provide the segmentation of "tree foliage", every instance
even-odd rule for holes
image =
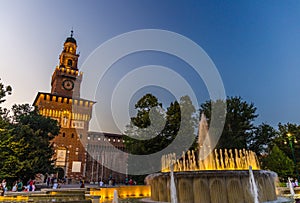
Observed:
[[[267,154],[269,150],[269,147],[272,147],[272,144],[274,140],[278,135],[278,132],[271,126],[267,124],[263,123],[262,124],[254,128],[252,133],[251,136],[248,137],[247,144],[249,149],[253,151],[259,156]]]
[[[125,133],[127,135],[124,139],[126,148],[130,154],[146,155],[158,152],[170,145],[179,133],[182,135],[180,140],[182,145],[188,145],[185,140],[191,139],[195,139],[195,129],[196,125],[195,110],[189,97],[187,96],[182,97],[178,103],[178,101],[172,102],[165,112],[162,108],[162,104],[158,102],[158,99],[154,96],[150,94],[147,94],[139,100],[135,106],[137,112],[136,116],[131,118],[131,122],[127,127]],[[130,165],[138,167],[138,163],[130,163]],[[143,181],[144,176],[142,177],[136,177]],[[187,146],[186,150],[191,146]],[[128,161],[130,162],[130,156]],[[176,147],[174,146],[174,151]]]
[[[6,86],[2,83],[0,81],[0,103],[2,103],[6,101],[5,98],[7,95],[11,95],[12,91],[12,90],[11,86],[7,85],[9,86]]]
[[[256,108],[253,103],[248,103],[245,101],[243,101],[241,97],[229,97],[226,101],[227,109],[225,122],[223,131],[216,147],[217,148],[236,148],[238,149],[247,148],[247,141],[255,127],[253,123],[254,119],[258,116],[256,113]],[[207,101],[201,105],[200,110],[201,114],[203,111],[207,118],[209,124],[211,117],[211,111],[212,103],[217,103],[214,101]],[[219,105],[216,104],[216,106],[221,106]],[[221,101],[216,101],[219,102]]]
[[[137,154],[141,155],[150,154],[160,150],[162,145],[164,145],[164,139],[161,135],[161,133],[158,126],[165,123],[163,114],[160,110],[161,105],[158,101],[157,98],[150,94],[147,94],[140,99],[135,106],[137,113],[136,117],[132,117],[130,123],[127,127],[125,134],[129,136],[125,136],[125,141],[126,149],[132,154]],[[153,123],[150,122],[152,118]]]
[[[171,103],[167,109],[165,114],[163,113],[162,104],[158,102],[158,99],[154,96],[150,94],[147,94],[139,100],[135,106],[137,111],[137,115],[131,118],[131,123],[127,127],[125,133],[125,144],[128,151],[133,154],[150,154],[163,149],[173,141],[179,131],[183,134],[189,136],[193,136],[195,139],[195,125],[196,127],[195,109],[189,97],[185,96],[180,99],[180,104],[176,101]],[[181,119],[183,116],[190,119]],[[181,108],[183,106],[186,108]]]
[[[52,156],[54,152],[50,142],[59,132],[59,127],[57,121],[42,116],[28,104],[21,105],[14,105],[12,108],[12,114],[9,118],[5,115],[0,116],[0,161],[0,178],[5,178],[9,180],[14,180],[18,178],[27,179],[34,177],[34,174],[51,172],[53,165]],[[0,96],[1,102],[5,101],[4,97],[11,92],[11,88],[4,88],[3,84],[0,85]]]
[[[0,81],[0,104],[6,101],[5,97],[8,95],[11,95],[12,91],[12,90],[11,86],[7,85],[9,86],[6,86],[2,83]],[[0,115],[2,118],[6,118],[6,116],[8,112],[9,111],[5,108],[2,108],[0,105]]]
[[[276,139],[274,139],[273,144],[278,146],[286,156],[294,162],[296,162],[295,166],[293,167],[289,166],[293,169],[294,177],[296,174],[296,170],[300,171],[300,125],[289,123],[284,124],[280,123],[278,125],[278,130]]]
[[[264,169],[268,169],[274,171],[278,174],[278,176],[282,178],[286,178],[292,176],[293,173],[294,163],[277,145],[274,145],[268,155],[263,160],[263,167]]]
[[[278,130],[265,123],[255,126],[254,122],[257,117],[256,108],[253,103],[249,103],[245,101],[240,97],[229,97],[226,101],[227,106],[225,119],[224,101],[207,101],[201,105],[200,112],[205,114],[210,125],[211,118],[212,106],[216,109],[217,115],[213,115],[214,119],[225,120],[224,128],[216,148],[225,148],[250,149],[256,153],[261,163],[261,168],[276,171],[281,178],[289,176],[295,176],[295,166],[292,154],[291,145],[293,146],[296,163],[299,172],[300,154],[300,126],[295,124],[278,124]],[[165,114],[162,113],[162,106],[153,95],[147,94],[136,103],[137,115],[131,119],[131,123],[127,128],[127,136],[125,144],[128,151],[134,154],[150,154],[158,151],[168,146],[180,131],[187,136],[190,135],[195,136],[194,131],[196,123],[195,110],[188,97],[182,97],[180,101],[172,102],[167,109]],[[208,126],[213,129],[209,129],[214,133],[214,126]],[[191,119],[181,119],[186,115]],[[181,108],[184,104],[189,108]],[[184,139],[181,143],[184,144]],[[289,138],[288,133],[291,135]]]

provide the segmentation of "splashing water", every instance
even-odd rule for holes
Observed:
[[[254,176],[252,169],[252,166],[249,166],[249,176],[250,190],[254,200],[254,203],[259,203],[258,196],[258,189],[255,181]]]
[[[171,203],[178,203],[177,196],[175,181],[174,176],[173,169],[173,165],[170,165],[170,187],[171,199]]]
[[[187,151],[187,153],[183,152],[181,158],[177,159],[178,158],[175,153],[168,154],[162,156],[161,160],[162,168],[162,172],[170,172],[170,165],[174,163],[174,172],[181,171],[187,171],[210,170],[248,170],[248,168],[251,164],[253,170],[259,170],[260,166],[255,153],[249,150],[241,149],[211,149],[211,140],[208,129],[208,125],[204,114],[202,114],[201,119],[199,123],[198,138],[198,152],[193,150]]]
[[[291,181],[289,177],[288,179],[288,183],[290,191],[291,197],[294,198],[295,194],[293,186]]]
[[[117,190],[114,190],[113,199],[112,203],[118,203],[119,202],[118,199],[118,194]]]
[[[151,187],[151,199],[155,202],[168,202],[166,201],[177,202],[173,199],[175,193],[171,192],[170,196],[161,189],[167,188],[170,183],[170,190],[177,193],[177,201],[188,202],[220,202],[224,202],[224,199],[228,199],[228,202],[244,202],[259,203],[259,199],[262,202],[278,202],[275,187],[275,182],[276,174],[273,172],[260,170],[259,163],[254,152],[244,149],[213,149],[214,145],[213,142],[215,138],[209,134],[208,127],[205,116],[203,114],[199,123],[198,142],[198,149],[185,152],[182,152],[182,157],[180,154],[170,153],[163,156],[161,160],[162,168],[162,173],[158,173],[147,176],[147,182]],[[258,185],[253,176],[255,171],[255,177],[259,179]],[[170,180],[168,180],[166,172],[170,172]],[[176,179],[174,182],[174,175]]]

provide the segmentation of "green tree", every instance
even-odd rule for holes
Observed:
[[[271,150],[269,154],[264,158],[262,159],[262,163],[263,169],[266,169],[271,170],[277,173],[279,177],[283,178],[284,179],[290,176],[292,176],[294,169],[294,162],[276,145],[274,145]]]
[[[256,108],[253,103],[248,104],[245,100],[244,102],[241,97],[229,97],[226,101],[227,109],[225,122],[223,131],[216,147],[217,148],[239,148],[237,149],[247,148],[247,141],[251,135],[251,134],[255,127],[253,123],[254,119],[258,116],[256,113]],[[207,118],[209,124],[211,117],[211,108],[213,102],[217,106],[225,106],[223,105],[218,105],[218,103],[223,101],[208,101],[201,105],[200,109],[200,113],[204,112]],[[220,116],[224,116],[221,113]]]
[[[177,136],[179,136],[180,141],[180,145],[185,146],[185,151],[192,148],[193,149],[195,148],[195,144],[197,141],[196,137],[195,130],[197,127],[198,115],[196,114],[196,110],[189,96],[183,96],[182,98],[181,96],[179,103],[176,100],[173,105],[171,104],[169,108],[167,110],[167,124],[165,128],[165,134],[173,139]],[[172,146],[174,147],[173,151],[177,151],[174,149],[178,146],[174,145]],[[190,143],[191,140],[193,140],[193,143]]]
[[[7,110],[1,108],[0,125],[0,171],[0,178],[6,178],[10,182],[18,178],[28,179],[38,173],[43,173],[50,172],[53,168],[52,156],[54,152],[50,142],[59,132],[59,127],[56,121],[42,116],[35,110],[27,104],[23,105],[14,105],[12,109],[12,116],[8,116]],[[0,82],[0,103],[4,103],[6,95],[11,94],[11,86],[5,86]]]
[[[266,155],[268,152],[269,151],[269,147],[272,147],[272,143],[274,139],[278,136],[278,132],[271,126],[267,124],[263,123],[262,124],[256,127],[255,128],[252,133],[248,138],[247,144],[249,149],[255,152],[259,157],[262,155]]]
[[[5,97],[8,95],[11,95],[12,91],[12,90],[11,86],[7,85],[9,86],[6,86],[2,83],[0,81],[0,104],[6,101]],[[1,119],[6,118],[6,116],[8,112],[6,108],[3,109],[0,105],[0,113]]]
[[[49,173],[53,168],[53,162],[52,157],[54,152],[52,147],[50,144],[51,140],[59,133],[59,127],[57,121],[43,116],[38,114],[37,110],[32,109],[28,104],[23,105],[14,105],[12,109],[14,115],[13,118],[12,133],[13,139],[18,145],[11,149],[15,152],[15,156],[18,158],[20,169],[17,175],[20,177],[30,178],[31,177],[38,173]]]
[[[135,106],[137,113],[136,117],[132,117],[130,123],[127,127],[125,133],[125,134],[129,136],[125,136],[125,141],[126,149],[132,154],[136,154],[141,155],[150,154],[160,150],[164,140],[161,133],[160,129],[164,129],[160,125],[164,124],[164,116],[160,109],[162,104],[158,102],[157,98],[151,94],[147,94],[139,100]],[[153,122],[152,124],[150,119],[151,117]]]
[[[278,135],[274,141],[274,145],[275,143],[289,158],[295,162],[296,162],[296,164],[294,168],[294,173],[296,176],[296,167],[298,171],[299,174],[300,168],[300,143],[299,145],[300,139],[300,125],[289,123],[284,124],[280,123],[278,125]]]
[[[131,121],[126,128],[125,135],[124,137],[126,149],[130,154],[139,155],[144,155],[154,153],[157,151],[161,150],[161,145],[164,143],[162,135],[161,137],[161,132],[154,127],[156,124],[161,125],[164,121],[164,116],[160,109],[163,104],[159,103],[157,98],[151,94],[146,94],[135,104],[135,108],[137,112],[136,116],[131,118]],[[133,157],[129,155],[128,160],[128,167],[129,173],[139,167],[139,163],[137,163]],[[143,184],[146,174],[142,175],[130,176],[139,184]],[[151,123],[151,119],[155,124]]]
[[[125,144],[126,148],[130,154],[137,154],[142,155],[154,153],[166,148],[176,137],[179,133],[181,134],[180,143],[181,146],[186,146],[185,151],[191,146],[186,140],[195,140],[195,132],[196,122],[195,109],[189,97],[187,96],[182,97],[179,102],[175,101],[170,104],[165,113],[163,113],[162,104],[158,102],[157,98],[150,94],[147,94],[140,99],[135,106],[137,112],[136,116],[131,118],[131,122],[127,127],[125,133]],[[134,163],[130,162],[130,155],[129,157],[129,164],[131,168],[138,167],[138,163]],[[145,176],[134,177],[142,182],[143,182]],[[175,146],[169,151],[176,150],[176,146]]]
[[[147,94],[140,99],[135,106],[137,110],[137,116],[131,118],[131,123],[127,127],[125,133],[125,141],[126,149],[133,154],[150,154],[163,149],[171,143],[178,133],[179,131],[186,136],[190,136],[195,140],[195,134],[196,120],[195,109],[189,97],[187,96],[180,98],[180,104],[176,101],[171,103],[167,109],[166,114],[162,113],[162,104],[158,102],[157,98],[150,94]],[[153,121],[150,121],[151,117]]]
[[[141,98],[135,105],[135,109],[137,110],[137,114],[136,117],[132,117],[131,120],[133,124],[134,125],[140,128],[146,128],[151,125],[149,114],[150,114],[150,110],[154,107],[162,107],[162,104],[158,102],[158,99],[154,96],[151,94],[147,94]]]
[[[165,136],[167,140],[173,140],[176,136],[180,128],[181,116],[180,105],[176,100],[174,103],[173,101],[167,109],[166,114],[166,123],[163,133]]]

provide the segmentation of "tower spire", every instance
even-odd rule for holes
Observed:
[[[73,26],[71,30],[71,36],[70,34],[71,38],[73,38],[73,34],[74,30],[73,32]]]

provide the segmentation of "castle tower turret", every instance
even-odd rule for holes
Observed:
[[[80,96],[80,86],[82,79],[82,74],[78,69],[78,62],[79,54],[76,53],[77,48],[77,44],[75,39],[73,37],[73,31],[72,29],[70,37],[67,38],[64,44],[63,50],[60,55],[59,58],[59,64],[56,68],[52,76],[51,87],[51,92],[52,94],[68,96],[68,97],[79,98]]]
[[[65,40],[63,50],[59,57],[59,65],[56,67],[52,76],[51,85],[51,93],[39,92],[35,99],[33,105],[37,107],[41,115],[57,120],[61,127],[60,134],[52,140],[55,152],[53,159],[55,160],[55,167],[60,168],[64,171],[64,175],[74,180],[78,180],[85,177],[87,151],[86,153],[87,141],[87,136],[90,122],[92,115],[92,108],[95,102],[80,98],[80,86],[82,79],[83,73],[78,71],[78,60],[79,54],[76,53],[77,45],[76,41],[73,37],[73,31],[71,31],[71,36]]]

